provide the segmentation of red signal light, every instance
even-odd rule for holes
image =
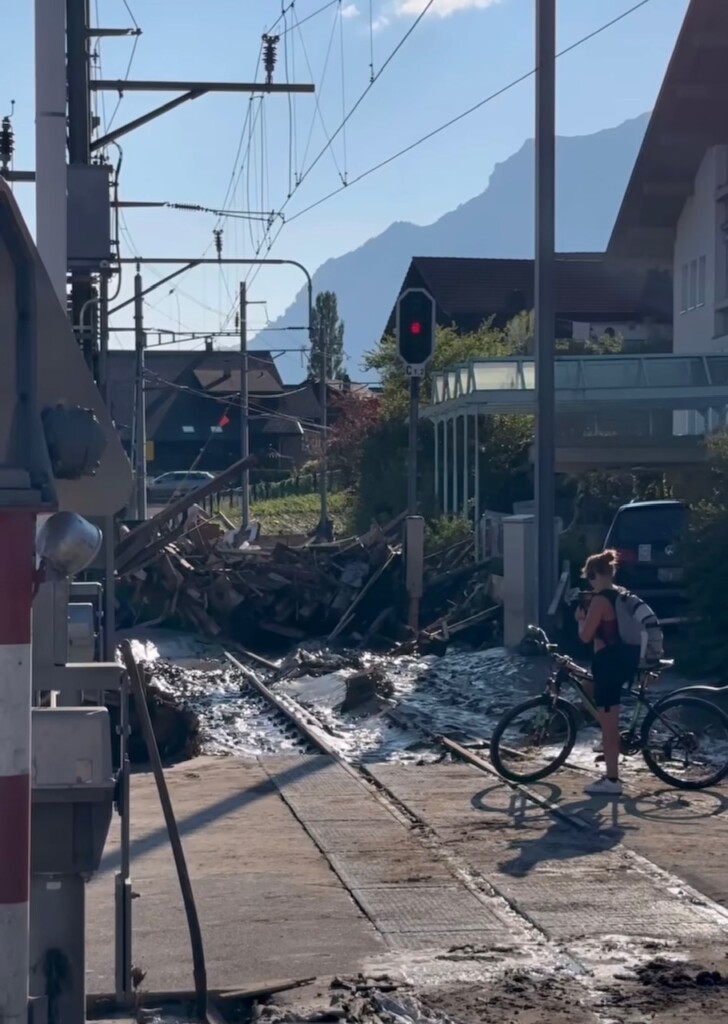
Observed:
[[[415,321],[410,324],[410,333],[413,335],[418,335],[422,333],[422,326],[420,322]]]

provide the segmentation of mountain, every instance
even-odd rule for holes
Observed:
[[[345,345],[350,376],[363,376],[359,370],[362,357],[383,331],[412,256],[531,258],[534,245],[534,140],[529,140],[512,156],[495,167],[486,190],[426,227],[399,221],[349,254],[325,262],[313,275],[314,295],[327,289],[337,294],[340,315],[345,322]],[[650,117],[646,114],[615,127],[587,136],[557,138],[557,249],[565,252],[604,251]],[[289,308],[270,327],[279,328],[306,322],[306,296],[303,288]],[[300,374],[300,367],[292,367],[292,375]]]

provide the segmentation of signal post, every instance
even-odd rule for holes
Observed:
[[[410,383],[409,443],[408,454],[408,512],[405,527],[406,584],[410,602],[409,615],[409,627],[416,632],[419,626],[419,604],[423,590],[424,554],[424,518],[418,514],[417,466],[417,446],[420,381],[434,353],[435,333],[435,302],[425,289],[413,288],[403,292],[397,301],[396,334],[398,359],[404,364]]]

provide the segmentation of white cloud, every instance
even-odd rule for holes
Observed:
[[[372,25],[372,29],[375,33],[381,31],[385,29],[389,26],[390,22],[390,18],[385,15],[380,15],[373,20]]]
[[[355,3],[349,3],[341,8],[341,17],[347,19],[352,19],[357,17],[361,14]]]
[[[492,6],[502,0],[435,0],[427,15],[443,18],[447,18],[458,12],[470,9],[482,9]],[[395,0],[395,11],[398,16],[416,16],[422,13],[427,4],[427,0]]]

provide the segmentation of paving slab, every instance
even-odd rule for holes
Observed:
[[[204,937],[210,988],[233,988],[273,977],[303,976],[357,970],[367,957],[385,950],[385,941],[353,899],[258,763],[236,760],[203,758],[167,770],[166,775],[189,867]],[[145,773],[132,778],[132,879],[139,898],[133,901],[133,961],[148,972],[144,984],[150,990],[188,990],[193,987],[189,940],[176,874],[153,778]],[[91,993],[113,992],[113,887],[119,852],[118,818],[114,822],[100,870],[88,887],[88,986]],[[282,777],[295,779],[319,766],[302,766],[302,758],[292,758],[280,769]]]
[[[498,914],[499,900],[469,888],[432,849],[422,843],[423,829],[410,823],[388,802],[380,799],[375,787],[352,776],[344,767],[331,764],[321,771],[292,779],[274,767],[268,772],[286,801],[380,933],[395,950],[443,948],[442,932],[457,933],[459,943],[471,932],[477,932],[482,941],[503,946],[523,941],[523,932]],[[337,807],[340,818],[333,817]],[[341,797],[347,791],[349,799]]]
[[[429,887],[405,884],[397,887],[385,886],[354,890],[354,895],[383,933],[415,933],[431,935],[449,931],[489,931],[502,934],[506,926],[504,920],[464,887],[453,884],[445,886]]]
[[[632,833],[623,845],[624,830],[618,828],[578,830],[547,812],[504,784],[470,766],[444,764],[413,766],[383,764],[369,767],[375,777],[392,792],[410,812],[429,824],[438,838],[457,859],[475,869],[488,884],[550,939],[567,944],[585,936],[621,936],[681,940],[686,946],[728,941],[728,915],[723,919],[644,869],[629,855],[626,844],[635,841]],[[724,872],[724,892],[728,881]]]
[[[556,804],[567,813],[575,815],[603,835],[618,834],[622,844],[669,872],[677,875],[716,902],[728,908],[728,874],[725,867],[725,851],[728,847],[728,783],[713,790],[696,792],[682,791],[667,786],[645,771],[627,775],[624,796],[620,801],[595,800],[584,796],[583,790],[587,777],[584,772],[562,770],[549,779],[531,786],[534,792]]]
[[[524,942],[521,930],[498,916],[493,898],[473,893],[421,839],[421,832],[377,797],[375,786],[358,780],[329,757],[296,756],[251,762],[230,758],[202,758],[167,770],[167,780],[184,847],[204,937],[210,988],[231,990],[266,978],[355,973],[390,950],[439,950],[467,942],[503,947]],[[193,986],[189,940],[174,864],[152,775],[138,774],[132,779],[132,880],[139,897],[133,901],[133,962],[147,972],[145,987],[156,991],[190,990]],[[88,890],[88,989],[94,994],[114,991],[113,960],[114,877],[119,865],[118,819],[114,824],[101,865]]]

